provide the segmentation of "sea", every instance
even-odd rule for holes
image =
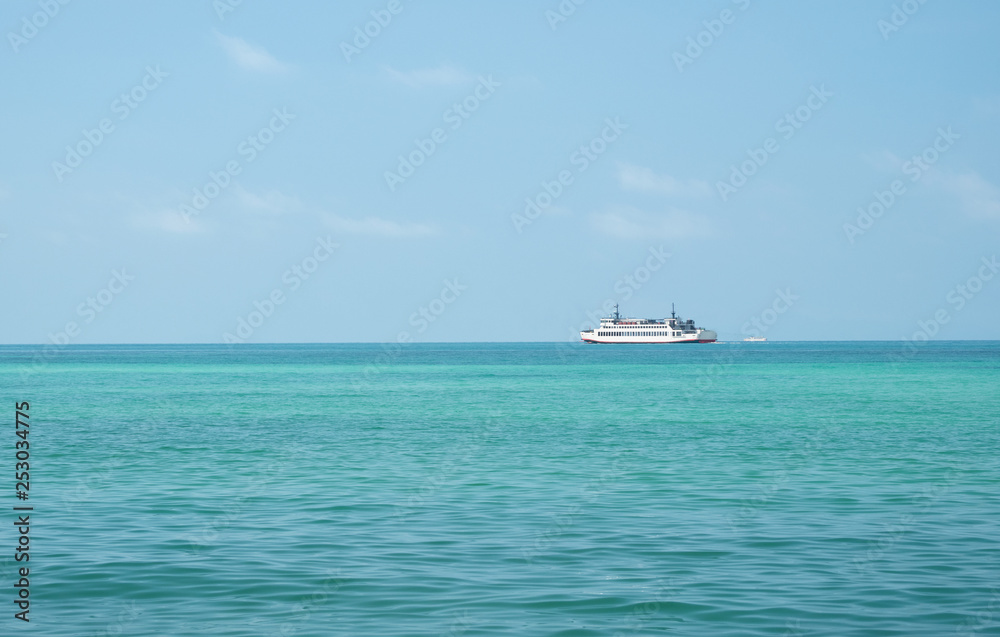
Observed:
[[[1000,635],[1000,342],[784,342],[683,345],[587,345],[570,343],[0,346],[0,386],[6,411],[0,465],[6,513],[0,514],[0,635],[464,636],[901,636]],[[16,442],[28,440],[28,485],[15,486]],[[28,622],[15,618],[22,589],[28,589]],[[29,427],[16,427],[16,406],[26,402]],[[29,507],[30,528],[19,530],[16,507]],[[29,560],[15,560],[27,536]]]

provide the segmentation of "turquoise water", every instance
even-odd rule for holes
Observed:
[[[8,427],[0,466],[10,482],[0,571],[7,610],[0,633],[43,635],[873,635],[1000,635],[1000,342],[953,342],[925,344],[909,352],[898,343],[783,343],[680,346],[590,346],[543,344],[410,345],[394,350],[375,345],[201,346],[81,346],[41,352],[37,347],[0,347],[0,385],[12,421],[15,401],[31,402],[31,625],[13,620],[13,434]]]

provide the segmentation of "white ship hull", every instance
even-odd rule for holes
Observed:
[[[654,333],[662,330],[636,330],[636,334],[630,333],[623,335],[604,335],[600,332],[623,333],[623,330],[610,330],[593,330],[581,332],[581,338],[584,342],[606,344],[652,344],[685,343],[708,343],[717,341],[717,333],[712,330],[700,330],[693,334],[684,334],[680,336],[667,336]],[[648,331],[649,335],[640,333]]]

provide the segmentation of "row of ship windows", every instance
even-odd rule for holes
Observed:
[[[599,331],[598,336],[672,336],[677,335],[669,331],[639,331],[635,332],[631,331],[627,332],[615,331]]]

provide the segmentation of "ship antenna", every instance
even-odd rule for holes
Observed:
[[[672,303],[672,318],[676,318],[674,303]]]
[[[619,320],[619,313],[618,309],[619,307],[617,303],[616,302],[615,309],[615,314],[614,316],[615,320]]]

